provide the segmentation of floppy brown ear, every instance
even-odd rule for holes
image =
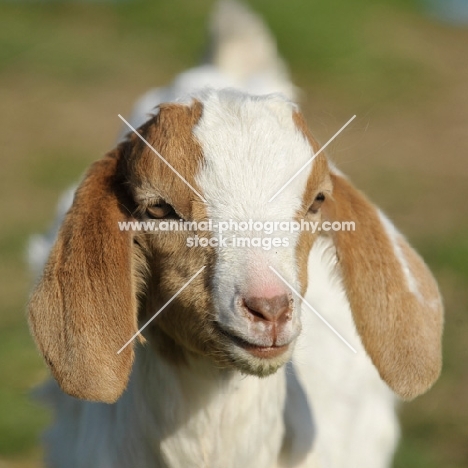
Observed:
[[[405,399],[410,399],[426,391],[438,378],[441,368],[441,339],[443,324],[443,310],[441,298],[434,278],[421,258],[395,229],[388,219],[342,176],[332,174],[333,196],[324,203],[323,216],[330,221],[355,221],[355,231],[332,232],[344,284],[358,332],[365,348],[384,381],[397,393]]]
[[[133,348],[129,345],[121,354],[116,353],[137,330],[137,319],[135,289],[132,267],[131,233],[119,231],[118,221],[124,221],[130,217],[123,206],[125,195],[118,181],[117,172],[119,153],[118,149],[92,165],[76,193],[73,204],[65,218],[41,278],[32,295],[29,305],[29,322],[34,338],[53,374],[64,391],[73,396],[94,401],[115,402],[126,388],[134,356]]]

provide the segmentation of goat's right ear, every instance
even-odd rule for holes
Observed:
[[[132,233],[119,230],[118,222],[131,218],[125,207],[125,194],[116,176],[121,152],[119,148],[92,165],[76,193],[73,204],[65,218],[41,278],[32,295],[29,305],[29,321],[33,336],[55,378],[66,393],[79,398],[110,403],[116,401],[126,388],[134,357],[133,346],[128,346],[118,355],[119,350],[137,330],[137,310],[132,260]]]

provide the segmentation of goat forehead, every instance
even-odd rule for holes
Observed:
[[[208,210],[212,217],[227,218],[290,219],[302,205],[302,201],[311,167],[306,168],[288,185],[274,201],[269,202],[270,198],[313,156],[313,150],[301,131],[296,126],[293,119],[294,105],[278,96],[255,97],[229,91],[213,93],[203,99],[203,113],[193,132],[202,149],[204,160],[196,179],[208,202]]]

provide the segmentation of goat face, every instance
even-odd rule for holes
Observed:
[[[135,235],[135,242],[145,257],[150,271],[142,317],[150,318],[204,265],[203,273],[181,293],[155,321],[151,339],[165,354],[170,349],[171,358],[178,358],[185,349],[211,357],[217,365],[235,367],[247,373],[263,376],[275,371],[290,358],[294,341],[300,330],[300,301],[275,271],[297,290],[305,291],[307,280],[307,258],[314,237],[312,233],[286,232],[278,229],[300,219],[319,220],[319,209],[309,210],[318,194],[330,192],[331,186],[326,160],[319,157],[273,200],[268,201],[314,154],[294,106],[278,97],[254,98],[231,92],[205,94],[202,102],[196,100],[190,105],[161,106],[159,113],[142,128],[143,136],[191,186],[187,185],[150,149],[130,138],[123,173],[127,180],[142,220],[150,218],[179,220],[210,223],[212,230],[195,234],[202,237],[196,244],[187,239],[195,233],[179,231],[142,233]],[[270,228],[253,230],[254,224]],[[170,340],[178,346],[169,348]]]
[[[304,294],[308,283],[307,262],[316,234],[306,230],[286,233],[277,227],[266,235],[280,238],[267,250],[265,233],[228,230],[231,222],[254,222],[355,221],[357,232],[331,232],[341,277],[361,342],[384,380],[398,393],[407,399],[425,391],[437,379],[441,364],[442,305],[437,285],[422,260],[378,210],[342,176],[329,169],[323,153],[307,164],[318,149],[295,106],[277,96],[253,97],[231,91],[203,92],[190,103],[161,105],[158,113],[138,130],[142,137],[165,158],[165,162],[135,134],[91,167],[77,191],[29,305],[31,330],[52,372],[65,392],[85,399],[114,402],[126,388],[134,357],[133,344],[121,349],[137,331],[139,326],[167,305],[145,333],[165,357],[182,362],[188,352],[209,357],[216,366],[233,368],[262,377],[275,371],[290,358],[300,327],[300,297],[291,290]],[[119,230],[119,222],[171,218],[198,222],[227,223],[227,231],[197,232],[211,247],[188,247],[191,232],[183,231],[136,232]],[[252,241],[248,248],[222,242],[221,235],[249,237]]]

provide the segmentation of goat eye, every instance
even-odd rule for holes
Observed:
[[[308,211],[314,214],[317,213],[320,207],[324,201],[325,199],[325,195],[321,192],[319,193],[318,193]]]
[[[164,202],[162,202],[157,204],[146,207],[146,213],[148,217],[155,219],[168,218],[166,217],[176,216],[174,208],[170,205]]]

